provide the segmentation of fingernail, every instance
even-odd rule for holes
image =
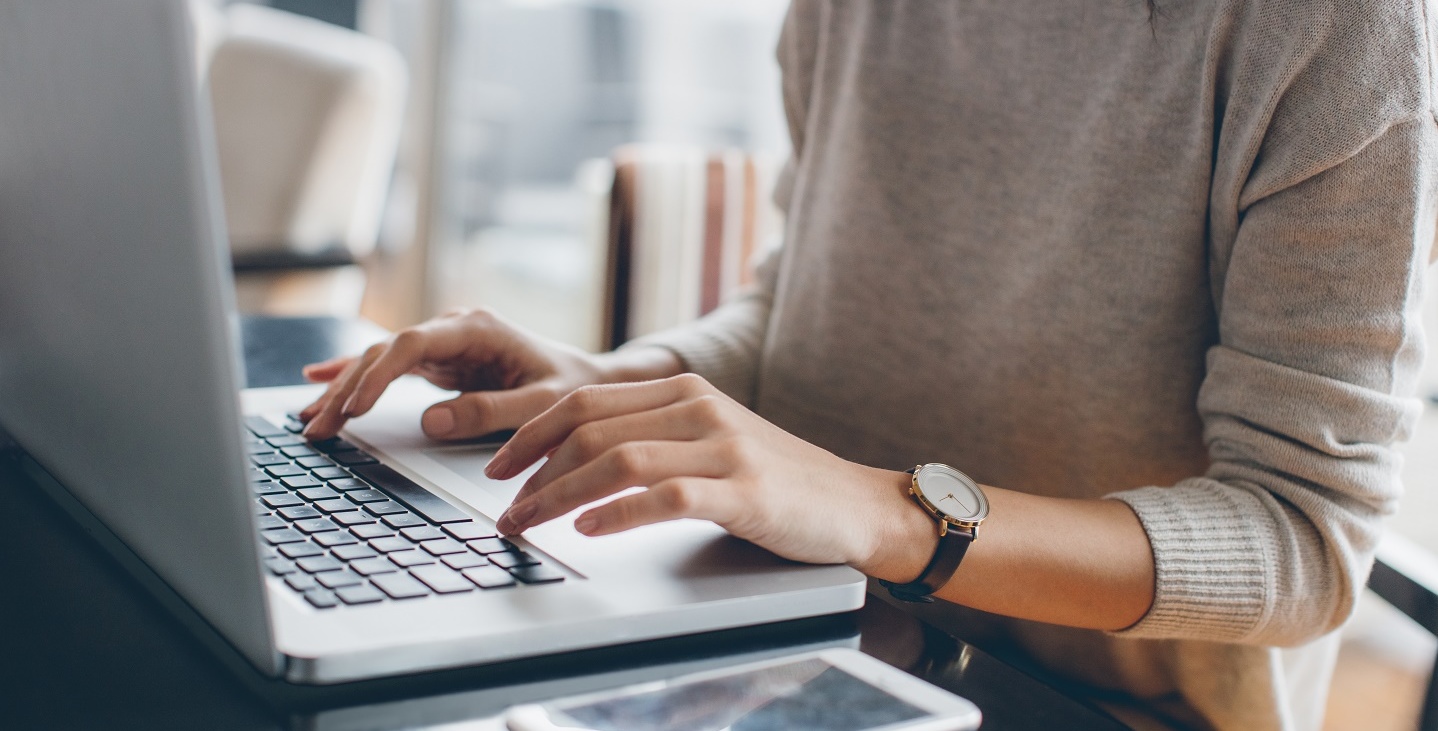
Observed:
[[[592,534],[599,526],[599,521],[594,517],[590,515],[584,515],[576,520],[574,526],[578,532],[588,535]]]
[[[528,503],[517,506],[513,506],[502,516],[497,526],[501,532],[508,534],[521,531],[534,516],[539,506],[533,503]]]
[[[502,449],[495,454],[487,465],[484,470],[485,474],[490,478],[497,479],[507,472],[509,468],[509,457]]]
[[[434,436],[442,436],[451,432],[455,426],[455,420],[451,409],[442,407],[429,409],[422,417],[422,428],[427,435]]]

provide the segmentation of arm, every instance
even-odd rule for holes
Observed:
[[[1345,619],[1367,570],[1380,516],[1393,508],[1398,463],[1390,446],[1408,430],[1418,406],[1407,394],[1417,367],[1417,285],[1432,233],[1433,181],[1438,141],[1431,118],[1397,124],[1340,164],[1248,202],[1232,251],[1215,268],[1221,331],[1198,402],[1214,464],[1206,476],[1120,493],[1109,500],[1062,500],[988,488],[992,515],[942,597],[995,613],[1147,637],[1184,637],[1264,644],[1297,643],[1327,631]],[[849,563],[870,575],[903,583],[915,578],[933,553],[937,535],[933,521],[903,493],[908,476],[853,464],[777,429],[696,378],[681,377],[652,383],[579,390],[521,429],[491,464],[491,477],[509,478],[548,453],[551,458],[526,484],[499,528],[515,533],[635,484],[650,488],[586,511],[575,525],[584,533],[599,535],[679,517],[703,518],[796,561]]]

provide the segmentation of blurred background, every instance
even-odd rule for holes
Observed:
[[[256,314],[362,316],[392,331],[457,307],[487,306],[543,335],[590,350],[609,348],[632,336],[692,319],[747,282],[752,261],[777,239],[782,217],[766,201],[788,143],[773,52],[787,3],[780,0],[273,0],[267,3],[193,0],[200,38],[198,62],[212,101],[227,219],[242,310]],[[1326,729],[1413,729],[1438,646],[1433,636],[1370,592],[1346,632]],[[1429,409],[1406,451],[1407,496],[1391,527],[1412,573],[1438,587],[1438,415],[1438,358],[1430,358],[1422,387]],[[1438,332],[1438,297],[1427,298],[1429,337]]]
[[[689,197],[704,196],[704,160],[720,154],[758,165],[750,185],[763,207],[773,169],[788,152],[773,50],[787,3],[762,0],[276,0],[269,3],[197,2],[206,29],[210,93],[214,100],[226,204],[244,311],[273,314],[360,314],[392,330],[458,307],[487,305],[542,334],[592,350],[612,341],[615,264],[611,212],[617,150],[655,170],[647,179],[678,176]],[[649,230],[695,231],[720,214],[711,206],[673,220],[650,221]],[[756,236],[768,236],[778,226],[771,211],[763,210]],[[626,215],[643,217],[642,203]]]

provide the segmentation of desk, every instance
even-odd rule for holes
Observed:
[[[925,624],[872,595],[863,611],[835,617],[658,641],[420,677],[369,687],[349,698],[279,699],[265,693],[258,675],[232,672],[190,635],[35,487],[9,458],[0,458],[0,480],[5,528],[0,539],[0,729],[282,729],[287,728],[382,729],[457,722],[495,712],[507,699],[542,693],[565,682],[641,673],[654,662],[675,663],[781,649],[792,643],[847,643],[971,699],[985,712],[984,729],[1124,729],[1122,725],[966,643]],[[299,364],[331,353],[267,348],[267,343],[294,342],[304,332],[337,348],[374,337],[375,330],[333,320],[246,320],[246,356],[251,383],[274,384],[297,379]]]

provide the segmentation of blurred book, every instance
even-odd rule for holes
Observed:
[[[604,335],[605,347],[616,347],[633,338],[679,325],[707,314],[733,294],[752,283],[756,260],[778,240],[782,230],[782,214],[772,205],[771,194],[781,161],[736,150],[707,151],[696,147],[646,144],[621,147],[613,154],[614,174],[609,204]]]

